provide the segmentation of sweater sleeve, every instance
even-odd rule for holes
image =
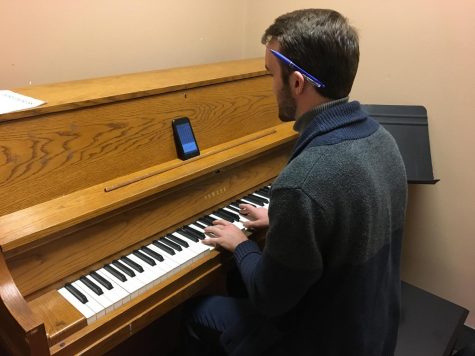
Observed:
[[[264,314],[271,316],[281,315],[293,308],[306,293],[310,286],[320,278],[322,271],[322,260],[315,227],[319,225],[318,219],[322,216],[321,211],[317,206],[308,196],[298,189],[280,189],[273,192],[269,212],[270,225],[266,239],[266,245],[264,251],[260,251],[258,245],[251,241],[242,242],[236,249],[234,254],[244,282],[247,288],[250,299],[254,306]]]

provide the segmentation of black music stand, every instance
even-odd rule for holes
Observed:
[[[380,122],[393,136],[397,143],[404,161],[406,168],[408,183],[429,184],[434,184],[440,180],[434,178],[433,173],[429,139],[427,110],[422,106],[394,105],[363,105],[363,107],[369,114],[373,118]]]

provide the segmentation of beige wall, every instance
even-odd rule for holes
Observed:
[[[244,40],[244,22],[245,6],[240,1],[230,0],[103,0],[99,1],[89,0],[74,1],[52,0],[13,1],[0,0],[0,32],[2,36],[0,51],[0,89],[13,88],[33,85],[173,67],[241,58]]]
[[[230,0],[169,0],[37,1],[0,1],[0,30],[3,35],[0,60],[0,89],[54,82],[233,59],[256,57],[264,54],[259,40],[263,30],[280,14],[294,9],[315,6],[333,8],[345,14],[359,30],[361,45],[361,63],[352,97],[365,103],[382,104],[416,104],[425,106],[429,114],[429,126],[435,176],[442,179],[436,186],[410,186],[407,226],[402,262],[403,279],[472,310],[467,323],[475,328],[475,146],[473,142],[475,107],[473,97],[475,93],[475,2],[471,0],[403,0],[397,1],[365,0],[323,0],[319,1],[287,0],[234,1]]]

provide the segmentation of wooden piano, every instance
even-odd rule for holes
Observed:
[[[45,105],[29,110],[0,115],[0,338],[2,347],[11,354],[58,355],[105,353],[172,309],[214,282],[223,271],[223,253],[215,250],[204,251],[181,265],[177,264],[161,277],[136,290],[98,311],[91,306],[92,314],[87,316],[64,297],[65,285],[76,285],[82,275],[107,291],[92,275],[126,256],[139,257],[134,251],[144,252],[143,248],[241,197],[269,184],[285,164],[296,137],[291,124],[279,122],[271,82],[261,58],[23,88],[16,92],[47,101]],[[202,155],[184,161],[177,159],[171,125],[172,119],[184,116],[190,118]],[[91,299],[95,298],[83,285],[82,294]]]

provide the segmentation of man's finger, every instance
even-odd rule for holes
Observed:
[[[245,221],[247,222],[243,222],[243,226],[246,228],[251,229],[255,227],[256,225],[255,221]]]
[[[204,230],[206,234],[210,234],[216,236],[219,234],[220,228],[218,226],[214,225],[215,226],[209,226],[204,229]]]
[[[244,215],[252,214],[254,208],[255,207],[249,204],[241,204],[239,205],[240,211],[240,213]]]
[[[215,247],[217,245],[216,243],[216,239],[211,237],[206,237],[202,240],[201,241],[203,244]]]
[[[232,223],[226,220],[218,220],[215,222],[219,225],[226,226],[233,224]]]
[[[214,220],[213,223],[214,226],[219,226],[226,225],[230,224],[230,222],[225,220]]]
[[[222,240],[217,238],[209,237],[207,237],[204,239],[200,241],[206,245],[214,247],[219,250],[220,249],[222,248],[221,241],[222,243]]]

